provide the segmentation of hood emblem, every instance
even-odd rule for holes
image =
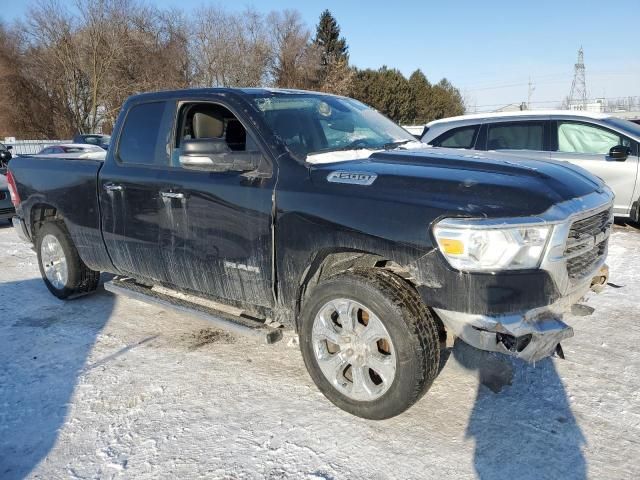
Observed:
[[[333,171],[327,177],[327,181],[333,183],[339,183],[359,185],[363,185],[367,186],[373,184],[377,177],[377,174],[368,172],[340,171]]]

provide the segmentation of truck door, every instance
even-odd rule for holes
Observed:
[[[133,104],[126,113],[119,137],[108,154],[108,158],[100,172],[98,184],[101,203],[103,235],[108,252],[115,267],[120,271],[136,277],[161,282],[169,282],[172,253],[172,221],[164,199],[161,194],[167,187],[170,142],[169,138],[172,128],[175,102],[155,101]]]
[[[165,193],[164,208],[172,222],[173,247],[169,272],[171,283],[179,287],[225,299],[245,302],[256,305],[269,306],[273,305],[272,280],[272,219],[273,193],[275,177],[269,157],[261,151],[252,133],[245,127],[245,123],[222,103],[188,102],[179,105],[168,186]],[[201,171],[185,168],[180,164],[181,144],[185,139],[208,139],[225,139],[228,160],[229,155],[255,154],[260,160],[260,172],[218,171]]]
[[[638,169],[638,144],[621,134],[602,126],[584,121],[564,120],[558,120],[555,124],[555,132],[557,136],[556,144],[551,159],[569,161],[602,178],[613,191],[615,195],[614,208],[614,213],[618,215],[628,215],[632,204]],[[626,159],[619,161],[609,156],[610,149],[615,146],[623,146],[630,147],[632,153]]]

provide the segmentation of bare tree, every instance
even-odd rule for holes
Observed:
[[[271,35],[273,48],[272,71],[273,84],[278,87],[315,89],[319,87],[319,77],[321,61],[319,49],[310,42],[311,33],[302,20],[298,11],[292,10],[285,10],[281,12],[272,12],[268,17],[268,23],[272,29]]]
[[[196,11],[193,21],[193,35],[191,43],[192,61],[195,68],[195,83],[201,86],[259,86],[267,81],[267,69],[271,55],[271,48],[268,35],[264,25],[264,17],[253,9],[249,9],[237,14],[232,14],[218,7],[209,6]]]
[[[56,136],[57,132],[56,128],[58,119],[53,116],[53,109],[48,95],[40,88],[38,84],[27,78],[23,52],[20,48],[21,42],[19,29],[8,29],[0,23],[0,103],[6,107],[0,110],[0,136],[16,136],[24,138],[52,138]]]
[[[128,96],[139,92],[199,86],[266,86],[309,89],[354,96],[372,104],[397,120],[428,119],[462,113],[464,105],[459,91],[446,80],[431,86],[424,76],[406,80],[398,70],[386,68],[361,71],[349,66],[346,41],[340,34],[338,25],[329,12],[323,13],[315,41],[311,41],[311,32],[296,10],[275,11],[266,15],[250,8],[235,13],[216,6],[202,7],[189,16],[179,9],[162,9],[138,0],[76,0],[73,9],[57,0],[36,0],[23,22],[8,34],[0,27],[0,98],[19,107],[21,116],[0,116],[0,130],[10,135],[15,131],[43,137],[68,137],[76,132],[109,131],[123,103]],[[625,99],[624,104],[629,108],[636,103],[633,99]]]
[[[186,18],[177,10],[163,11],[153,7],[131,5],[128,11],[126,20],[120,33],[122,50],[111,65],[107,76],[108,86],[103,93],[102,101],[104,128],[108,130],[114,123],[120,107],[127,97],[135,93],[165,89],[184,88],[190,86],[192,77],[190,61],[188,53],[188,26]]]
[[[129,0],[78,0],[77,6],[78,16],[74,15],[55,0],[46,0],[37,4],[30,10],[23,30],[28,46],[27,55],[30,77],[38,82],[57,107],[55,113],[67,120],[63,130],[91,132],[97,129],[102,120],[104,94],[108,87],[108,74],[124,49],[122,38],[126,23],[126,13],[130,5]]]

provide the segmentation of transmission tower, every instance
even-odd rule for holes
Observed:
[[[569,107],[572,108],[582,110],[586,110],[587,106],[587,94],[585,73],[584,56],[583,48],[581,46],[578,52],[578,59],[574,69],[574,76],[569,97]]]

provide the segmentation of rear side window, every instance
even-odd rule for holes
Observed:
[[[432,141],[431,145],[439,147],[471,149],[474,145],[479,127],[477,124],[473,126],[461,127],[453,129],[441,135]]]
[[[118,150],[118,157],[121,162],[127,164],[164,165],[168,164],[167,139],[164,123],[165,112],[167,109],[167,102],[152,102],[135,105],[128,111],[119,141]]]
[[[487,148],[489,150],[500,150],[504,149],[523,150],[535,150],[540,151],[544,150],[544,126],[543,122],[519,122],[513,123],[489,125]]]

